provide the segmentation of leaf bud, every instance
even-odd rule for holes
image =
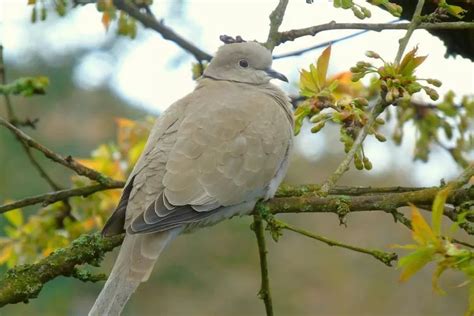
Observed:
[[[311,132],[314,133],[316,133],[320,131],[325,125],[325,121],[323,121],[315,125],[311,128]]]
[[[440,80],[434,79],[427,79],[427,82],[432,85],[436,87],[441,87],[442,83]]]
[[[368,51],[364,54],[368,57],[371,58],[379,59],[380,57],[381,56],[377,53],[373,51]]]
[[[366,157],[364,157],[363,162],[364,168],[367,170],[371,170],[373,166],[369,159]]]

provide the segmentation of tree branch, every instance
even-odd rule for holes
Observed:
[[[253,217],[254,221],[252,225],[252,228],[255,233],[257,241],[259,253],[260,262],[261,278],[261,286],[258,295],[264,302],[266,313],[267,316],[273,316],[273,309],[271,293],[269,282],[268,266],[267,259],[267,250],[265,240],[264,228],[262,219],[261,215],[256,211]]]
[[[131,2],[124,0],[113,0],[113,3],[117,9],[125,12],[129,15],[142,23],[146,27],[152,29],[161,34],[164,39],[172,41],[184,50],[192,55],[199,61],[210,61],[212,57],[211,55],[205,52],[195,45],[177,33],[172,29],[166,26],[161,22],[156,19],[153,15],[142,13],[138,7]]]
[[[322,242],[330,246],[334,246],[343,248],[351,250],[357,252],[367,254],[375,258],[383,263],[388,266],[392,267],[392,262],[398,259],[397,253],[390,253],[378,250],[373,250],[351,245],[343,243],[312,233],[300,228],[295,227],[285,222],[273,218],[268,223],[278,229],[284,229],[289,230],[302,235]]]
[[[101,191],[112,189],[122,188],[124,186],[124,182],[118,181],[110,184],[111,185],[97,184],[76,188],[57,191],[35,196],[30,197],[20,200],[9,203],[8,204],[0,205],[0,214],[4,213],[10,210],[17,209],[23,207],[42,203],[42,207],[56,202],[61,201],[70,197],[81,196],[85,197],[94,193]]]
[[[271,51],[273,51],[274,47],[278,45],[279,41],[280,34],[278,31],[282,23],[289,0],[280,0],[277,6],[274,10],[270,15],[270,28],[267,40],[265,46]]]
[[[340,216],[344,216],[352,212],[379,210],[394,214],[396,219],[396,208],[412,203],[422,205],[431,205],[436,195],[442,188],[426,188],[418,190],[406,191],[407,188],[395,188],[382,188],[381,191],[388,191],[392,190],[396,192],[377,193],[377,188],[347,188],[347,192],[353,193],[364,192],[375,192],[361,195],[339,195],[322,197],[311,194],[304,194],[300,196],[275,198],[257,205],[256,210],[252,215],[256,215],[258,236],[256,231],[257,242],[265,241],[261,237],[263,226],[261,215],[257,210],[263,208],[267,214],[327,212],[334,213]],[[87,263],[98,264],[97,257],[101,258],[103,254],[120,245],[123,237],[119,236],[104,239],[97,234],[89,234],[81,237],[66,248],[59,249],[49,256],[32,265],[19,266],[8,271],[0,280],[0,306],[11,303],[16,303],[37,297],[42,285],[60,275],[71,276],[74,266]],[[455,205],[474,200],[474,185],[467,188],[456,189],[450,192],[447,202]],[[291,188],[287,187],[282,192],[302,192],[306,190],[301,187]],[[262,280],[268,279],[268,267],[262,270]],[[263,243],[263,247],[259,246],[259,253],[266,253],[266,248]],[[269,290],[269,284],[262,287]],[[467,174],[461,178],[467,178]],[[460,243],[465,243],[461,241],[454,241]],[[349,247],[361,248],[355,246]]]
[[[370,187],[372,186],[364,187],[336,186],[329,191],[329,195],[358,195],[373,194],[396,193],[408,192],[417,191],[428,189],[427,187],[404,187],[400,186],[388,187]],[[300,185],[292,186],[294,185],[281,184],[276,193],[275,197],[284,197],[299,196],[312,193],[316,193],[320,191],[321,185],[314,184]],[[436,188],[435,186],[430,188]]]
[[[395,61],[398,65],[400,63],[401,59],[406,48],[408,44],[410,38],[412,34],[421,21],[421,14],[424,4],[425,0],[418,0],[418,2],[413,15],[411,22],[410,22],[406,33],[404,37],[399,40],[400,45],[396,56]]]
[[[110,186],[114,186],[119,185],[119,182],[83,165],[76,161],[70,156],[64,157],[54,152],[36,141],[28,135],[23,132],[14,126],[6,120],[0,116],[0,124],[7,128],[26,144],[30,147],[35,149],[41,152],[48,158],[53,161],[62,165],[74,171],[79,175],[81,175],[105,185]]]
[[[72,242],[70,246],[57,250],[47,257],[34,264],[21,265],[7,271],[0,279],[0,307],[9,304],[22,302],[26,302],[32,298],[36,298],[40,292],[44,284],[59,276],[73,276],[77,274],[76,266],[88,263],[97,266],[101,261],[105,253],[110,251],[122,243],[124,235],[119,235],[108,238],[103,238],[98,234],[91,234],[82,236]]]
[[[338,23],[332,20],[331,22],[314,26],[298,29],[288,30],[290,31],[279,32],[278,42],[274,45],[277,46],[288,41],[293,41],[298,38],[306,36],[314,36],[320,32],[332,30],[357,29],[369,30],[378,32],[386,30],[401,30],[408,29],[411,23],[400,23],[396,24],[386,23]],[[472,29],[474,26],[474,22],[441,22],[439,23],[421,23],[416,25],[415,29],[422,29],[431,30],[435,29],[454,30]]]
[[[330,190],[335,184],[349,168],[349,165],[365,139],[366,138],[376,119],[383,111],[387,105],[381,98],[378,103],[374,106],[369,116],[369,121],[363,127],[359,132],[359,133],[351,148],[343,160],[331,176],[326,180],[321,188],[321,194],[328,194]]]

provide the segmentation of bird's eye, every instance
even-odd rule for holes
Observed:
[[[248,62],[245,60],[243,59],[239,61],[239,65],[244,68],[247,68],[248,66]]]

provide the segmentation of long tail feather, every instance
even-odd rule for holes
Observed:
[[[169,231],[146,235],[127,235],[125,238],[111,273],[88,316],[115,316],[120,314],[130,297],[142,282],[147,281],[153,269],[154,264],[163,250],[178,234],[180,230],[177,229]]]

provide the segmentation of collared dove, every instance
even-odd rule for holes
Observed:
[[[103,235],[108,236],[126,232],[125,238],[109,278],[88,315],[119,315],[127,301],[140,283],[148,280],[155,262],[166,245],[179,234],[213,224],[236,215],[249,214],[259,199],[268,199],[273,197],[287,170],[289,153],[292,144],[293,122],[290,102],[284,92],[269,82],[273,78],[287,81],[285,76],[271,69],[272,57],[268,50],[256,42],[243,42],[222,45],[200,79],[194,91],[170,106],[156,121],[144,150],[128,180],[117,208],[104,227]]]

